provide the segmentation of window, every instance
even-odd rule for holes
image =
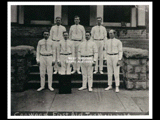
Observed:
[[[104,16],[104,22],[112,22],[112,23],[114,22],[119,23],[123,22],[130,23],[131,19],[131,6],[104,6],[104,14],[103,12]]]
[[[38,6],[34,5],[33,5],[31,6],[24,6],[24,23],[27,24],[50,24],[54,22],[54,6],[47,6],[49,5],[45,6],[37,5]]]

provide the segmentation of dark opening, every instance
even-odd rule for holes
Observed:
[[[130,24],[131,18],[131,7],[133,6],[104,6],[104,22],[129,22]]]
[[[49,5],[45,6],[37,5],[27,6],[28,5],[24,6],[24,23],[26,24],[30,24],[30,21],[33,20],[41,20],[52,21],[50,22],[54,23],[54,6],[47,6]]]
[[[85,26],[89,26],[90,11],[90,6],[81,6],[75,5],[77,6],[68,6],[68,25],[72,25],[75,24],[74,21],[74,16],[78,15],[80,18],[80,24],[84,25]]]

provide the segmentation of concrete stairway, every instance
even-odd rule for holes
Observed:
[[[28,77],[29,79],[28,78],[28,83],[27,87],[30,88],[36,88],[40,87],[40,77],[39,66],[35,64],[30,67],[30,73]],[[104,74],[96,73],[98,74],[93,74],[93,89],[94,87],[97,88],[104,88],[108,86],[108,80],[107,65],[105,65],[104,64],[103,69]],[[76,74],[72,74],[72,78],[71,82],[72,88],[76,88],[81,87],[82,83],[82,75],[80,74],[74,73]],[[58,88],[59,82],[58,80],[59,74],[53,74],[53,81],[52,85],[54,88]],[[120,88],[124,88],[123,78],[122,67],[120,67]],[[45,75],[46,79],[46,87],[48,87],[48,79],[47,74]],[[113,78],[113,87],[115,87],[114,75]]]

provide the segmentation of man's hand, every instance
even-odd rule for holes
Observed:
[[[56,65],[55,64],[54,60],[53,62],[52,60],[52,66]]]
[[[120,65],[121,61],[122,60],[118,60],[117,65],[118,67]]]
[[[61,63],[59,62],[57,62],[58,66],[61,67]]]
[[[96,65],[96,61],[93,61],[92,66],[94,67]]]
[[[37,61],[37,65],[40,66],[40,61]]]

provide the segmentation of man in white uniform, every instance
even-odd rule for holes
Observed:
[[[67,32],[63,32],[63,35],[64,39],[60,41],[59,48],[59,57],[60,67],[61,65],[59,73],[62,75],[66,75],[67,73],[67,75],[71,74],[72,61],[73,62],[74,62],[72,58],[73,58],[74,54],[74,49],[72,41],[68,39],[68,34]]]
[[[63,32],[67,30],[66,29],[65,27],[61,25],[61,17],[56,17],[56,25],[52,26],[50,30],[50,39],[53,40],[55,46],[56,54],[56,62],[54,68],[55,71],[54,74],[58,74],[56,73],[59,72],[59,66],[57,64],[58,60],[57,62],[57,58],[58,50],[57,49],[59,45],[60,40],[64,39],[63,38]]]
[[[83,90],[87,88],[87,80],[88,82],[88,87],[89,91],[92,91],[93,79],[93,67],[94,67],[98,56],[98,52],[96,44],[91,40],[90,39],[90,32],[86,32],[86,40],[80,44],[78,51],[78,57],[82,58],[81,59],[81,63],[82,75],[83,82],[82,80],[82,87],[77,90]]]
[[[38,65],[40,65],[40,74],[41,82],[41,86],[38,90],[37,88],[37,91],[40,91],[44,89],[45,87],[45,74],[47,69],[48,79],[48,87],[51,91],[55,91],[54,90],[52,87],[52,78],[53,66],[55,63],[55,51],[54,44],[52,40],[48,39],[49,35],[49,31],[44,31],[46,32],[43,32],[44,39],[40,40],[38,43],[37,47],[37,51],[36,55],[37,53],[36,60]]]
[[[116,88],[115,92],[119,92],[119,85],[120,83],[119,78],[119,74],[120,62],[122,58],[123,51],[122,50],[122,42],[119,40],[115,38],[115,32],[114,30],[110,30],[109,33],[109,35],[110,39],[106,41],[104,55],[105,53],[105,58],[107,61],[108,78],[108,87],[104,90],[108,90],[112,89],[112,76],[114,72],[115,82]]]
[[[98,59],[99,57],[99,68],[100,74],[103,74],[103,52],[104,42],[107,38],[107,32],[105,27],[101,25],[102,21],[102,18],[101,17],[97,17],[97,25],[92,28],[91,31],[92,38],[95,42],[97,46],[98,50],[98,56],[97,61],[96,59],[95,73],[94,71],[95,75],[98,71]]]
[[[80,69],[80,63],[78,63],[78,47],[81,42],[84,41],[85,37],[85,30],[83,26],[79,24],[80,20],[80,17],[76,16],[75,17],[74,19],[75,25],[72,25],[69,32],[69,37],[71,40],[72,42],[73,40],[74,51],[75,49],[75,55],[74,53],[75,57],[74,55],[75,63],[73,65],[73,69],[72,74],[76,72],[76,70],[78,74],[81,74]]]

